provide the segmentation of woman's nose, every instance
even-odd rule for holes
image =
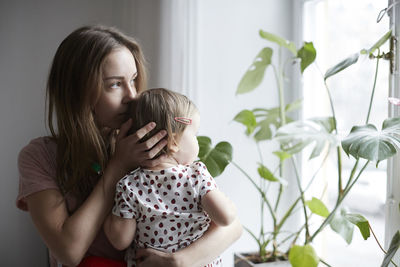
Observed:
[[[137,93],[136,94],[136,89],[135,85],[126,84],[125,89],[124,102],[127,103],[131,101],[135,98]]]

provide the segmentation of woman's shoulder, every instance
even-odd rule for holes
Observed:
[[[56,150],[56,143],[51,137],[47,136],[41,136],[43,137],[38,137],[33,139],[26,145],[22,148],[19,154],[24,156],[28,154],[31,155],[39,155],[44,153],[49,154],[55,154]]]

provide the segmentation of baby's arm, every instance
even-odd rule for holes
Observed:
[[[215,189],[205,194],[202,198],[201,203],[203,208],[207,213],[212,221],[218,225],[222,226],[226,226],[232,223],[236,218],[236,208],[232,201],[227,197],[223,193],[217,189]]]
[[[136,219],[130,219],[119,217],[113,214],[109,214],[104,223],[104,230],[106,235],[110,242],[115,248],[119,250],[123,250],[127,248],[132,242],[134,238],[136,230]]]

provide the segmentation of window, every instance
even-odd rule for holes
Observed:
[[[312,41],[317,51],[317,61],[305,73],[303,83],[304,105],[303,118],[309,118],[315,116],[331,116],[331,111],[327,94],[323,84],[323,74],[330,68],[342,60],[364,48],[369,48],[382,36],[389,30],[389,22],[386,15],[378,24],[376,21],[379,11],[387,7],[387,1],[361,0],[322,0],[305,2],[303,6],[303,40]],[[370,59],[366,56],[361,56],[356,64],[329,79],[328,84],[334,103],[339,134],[343,137],[347,135],[353,125],[364,125],[366,120],[372,87],[375,73],[376,61]],[[369,166],[347,197],[345,204],[350,211],[361,214],[368,219],[381,244],[384,245],[384,209],[386,190],[386,162],[381,162],[377,169],[373,163]],[[364,241],[356,227],[353,234],[353,242],[348,246],[342,238],[331,230],[327,231],[320,242],[321,254],[324,260],[334,266],[380,266],[383,255],[372,235],[368,240]],[[388,115],[388,62],[380,60],[374,101],[369,122],[373,124],[380,130],[383,121]],[[332,152],[332,156],[321,174],[323,180],[328,184],[327,199],[328,206],[334,206],[331,202],[336,196],[337,187],[336,183],[337,179],[336,155]],[[354,163],[354,158],[348,158],[343,152],[343,177],[347,178]],[[388,51],[388,45],[383,46],[384,51]]]

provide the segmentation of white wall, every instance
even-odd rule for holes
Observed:
[[[159,66],[166,66],[169,57],[164,55],[171,52],[161,49],[160,41],[162,24],[169,20],[160,8],[165,8],[168,2],[159,0],[114,1],[100,0],[81,0],[65,1],[43,0],[38,1],[0,0],[0,119],[1,125],[0,140],[1,168],[3,176],[0,180],[0,211],[3,215],[0,224],[0,257],[2,266],[46,266],[46,251],[27,214],[16,209],[15,200],[18,189],[18,175],[16,163],[18,152],[32,138],[46,134],[44,112],[45,83],[50,63],[58,45],[64,37],[74,29],[85,24],[99,23],[118,26],[138,39],[150,64],[151,86],[169,86],[173,83]],[[255,101],[254,95],[235,97],[234,93],[238,82],[257,53],[265,44],[258,36],[258,30],[262,29],[281,34],[287,38],[291,39],[291,0],[202,0],[196,2],[196,18],[194,28],[197,28],[194,58],[197,62],[188,65],[194,67],[191,74],[196,82],[190,81],[183,84],[192,86],[198,92],[191,92],[191,88],[184,88],[196,102],[202,112],[202,125],[199,133],[212,137],[214,141],[226,140],[231,142],[235,149],[234,160],[254,168],[254,162],[251,158],[256,152],[251,142],[244,137],[242,127],[232,122],[233,116],[250,102],[254,105],[277,102],[276,93],[265,83],[265,88],[257,92],[258,97]],[[228,167],[226,173],[217,180],[222,190],[232,198],[237,205],[240,218],[244,225],[252,229],[257,229],[258,210],[252,203],[259,203],[257,194],[246,180],[237,173],[232,167]],[[232,266],[232,251],[255,250],[255,244],[245,232],[241,239],[223,255],[226,266]],[[270,71],[265,80],[273,80]]]

